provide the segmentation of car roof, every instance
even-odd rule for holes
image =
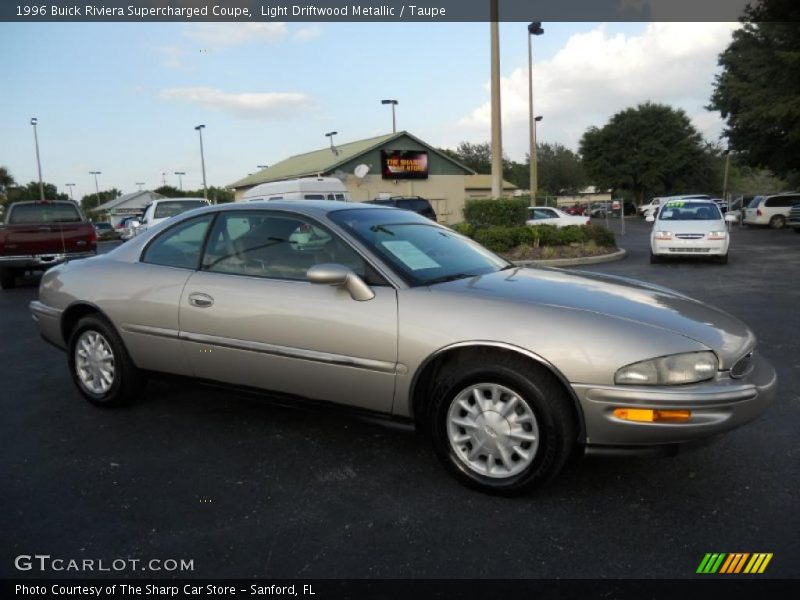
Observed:
[[[213,205],[196,209],[191,214],[201,214],[205,212],[215,212],[262,209],[287,210],[301,214],[319,217],[340,210],[400,210],[393,207],[381,206],[359,202],[346,202],[326,200],[289,200],[285,201],[275,200],[271,201],[265,200],[255,200],[257,201],[236,202]]]

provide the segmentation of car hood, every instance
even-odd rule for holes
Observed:
[[[755,336],[745,324],[730,314],[666,288],[631,279],[587,272],[550,269],[518,268],[441,284],[433,288],[465,294],[488,296],[507,301],[585,311],[659,328],[690,338],[712,349],[719,357],[722,369],[727,369],[755,346]]]
[[[727,229],[724,220],[708,220],[698,221],[682,220],[678,221],[660,220],[655,223],[654,230],[659,231],[670,231],[676,233],[707,233],[711,231],[724,231]]]

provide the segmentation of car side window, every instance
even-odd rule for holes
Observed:
[[[141,261],[146,263],[173,267],[193,269],[197,268],[204,239],[213,215],[203,215],[186,221],[168,229],[153,240],[147,247],[142,256]]]
[[[368,265],[350,246],[333,234],[320,226],[297,215],[268,212],[250,212],[237,211],[220,215],[211,232],[203,261],[203,270],[213,272],[269,278],[306,281],[308,269],[317,264],[335,263],[347,266],[364,279],[368,279]]]
[[[553,212],[546,209],[534,209],[534,219],[548,219],[555,218],[555,214]]]

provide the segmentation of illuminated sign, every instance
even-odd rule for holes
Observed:
[[[428,179],[428,151],[417,151],[397,150],[391,151],[381,150],[381,167],[383,179]]]

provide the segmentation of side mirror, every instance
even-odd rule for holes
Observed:
[[[307,278],[311,283],[329,285],[345,288],[348,291],[353,299],[359,301],[367,301],[374,298],[375,294],[369,286],[351,269],[343,265],[337,264],[322,264],[312,266],[307,272]]]
[[[733,214],[727,214],[723,217],[726,222],[733,223],[737,222],[738,220],[737,216]]]
[[[655,220],[655,216],[653,215],[648,215],[645,220],[650,223],[654,222]]]

